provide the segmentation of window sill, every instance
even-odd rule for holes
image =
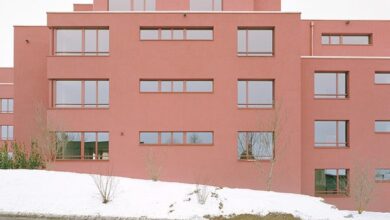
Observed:
[[[364,47],[369,46],[373,46],[373,44],[320,44],[323,46],[333,46],[331,47],[338,46],[366,46]]]
[[[390,131],[388,132],[373,132],[376,134],[385,134],[390,135]]]
[[[104,58],[109,57],[111,56],[109,55],[50,55],[46,57],[95,57],[99,58],[100,57],[106,57]]]
[[[329,149],[342,150],[346,150],[350,149],[350,146],[342,147],[325,146],[322,147],[320,146],[315,146],[312,148],[320,150],[323,149]]]
[[[313,99],[317,101],[318,100],[338,100],[343,101],[351,99],[349,97],[345,98],[322,98],[314,97]]]
[[[251,108],[237,107],[237,110],[275,110],[275,107],[267,108],[263,108],[259,107],[255,108]]]
[[[275,55],[273,54],[237,54],[237,57],[275,57]]]
[[[0,112],[0,114],[13,114],[15,112]]]
[[[214,144],[139,144],[139,146],[144,147],[142,146],[151,147],[207,147],[214,146]]]
[[[330,198],[348,198],[350,197],[349,194],[327,194],[315,193],[316,198],[317,197]]]
[[[375,183],[379,183],[390,184],[390,180],[375,180]]]
[[[272,159],[258,159],[260,160],[252,159],[239,159],[236,161],[241,162],[251,162],[249,163],[258,162],[265,162],[267,163],[271,162]]]
[[[56,159],[55,162],[109,162],[109,159],[105,160],[94,160],[90,159],[92,160],[84,159]]]
[[[108,110],[111,108],[83,108],[79,107],[75,108],[70,108],[72,107],[66,108],[67,107],[58,108],[50,107],[52,108],[48,108],[48,110]]]
[[[170,95],[176,94],[174,95],[179,94],[212,94],[215,92],[141,92],[141,91],[138,93],[143,94],[172,94]]]

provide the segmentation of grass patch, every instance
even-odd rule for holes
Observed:
[[[269,214],[265,216],[261,216],[249,214],[234,215],[228,216],[220,216],[216,217],[206,216],[204,217],[210,220],[301,220],[300,218],[294,217],[294,216],[290,214],[274,213],[269,213]]]

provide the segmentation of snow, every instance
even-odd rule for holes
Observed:
[[[343,211],[323,202],[321,198],[295,194],[259,191],[244,189],[219,188],[210,186],[199,186],[200,192],[206,191],[209,195],[204,206],[198,203],[196,191],[197,185],[188,184],[161,182],[115,177],[117,185],[113,200],[107,204],[103,204],[91,175],[85,174],[35,170],[0,170],[0,213],[67,215],[126,217],[143,217],[161,219],[201,219],[206,215],[223,215],[248,213],[265,215],[269,212],[277,212],[290,213],[305,220],[337,220],[342,219],[365,220],[390,220],[390,213],[380,213],[366,212],[361,215],[351,211]]]

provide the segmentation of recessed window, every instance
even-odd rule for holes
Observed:
[[[390,84],[390,71],[389,73],[385,73],[379,72],[381,73],[375,73],[375,83],[378,84]]]
[[[221,11],[222,9],[222,0],[190,0],[190,11]]]
[[[109,160],[109,132],[56,132],[56,139],[57,159],[74,160],[78,160],[82,159],[89,160]],[[83,151],[80,149],[84,149]]]
[[[85,81],[71,80],[57,80],[53,82],[54,88],[53,90],[55,93],[54,107],[61,108],[109,108],[109,80],[89,80]]]
[[[140,39],[143,40],[213,40],[213,28],[177,28],[164,27],[160,28],[141,28],[140,31]]]
[[[168,131],[162,132],[140,132],[140,144],[149,145],[213,145],[213,132],[182,132],[174,131],[176,132]]]
[[[270,80],[238,80],[238,108],[272,108],[274,103],[274,81]]]
[[[274,141],[273,132],[238,132],[237,146],[238,152],[238,159],[243,160],[269,160],[273,158],[274,154]]]
[[[375,178],[377,181],[390,181],[390,169],[376,169],[376,173]]]
[[[257,29],[253,28],[238,28],[238,43],[237,47],[239,56],[273,56],[274,40],[273,41],[274,35],[274,29],[265,29],[261,28]]]
[[[375,132],[383,132],[390,133],[390,120],[388,121],[375,121]]]
[[[345,73],[315,73],[314,80],[315,98],[320,98],[325,99],[329,98],[336,99],[344,99],[348,97],[347,90],[347,74]]]
[[[56,29],[55,32],[56,39],[55,40],[55,55],[75,56],[79,55],[100,56],[104,56],[109,54],[109,29]]]
[[[109,0],[109,11],[155,11],[156,9],[156,0]]]
[[[5,98],[7,99],[1,99],[1,113],[13,113],[14,105],[14,99],[9,99]]]
[[[145,93],[149,92],[172,93],[194,93],[209,92],[213,92],[213,80],[177,80],[141,80],[140,83],[140,92],[145,92]]]
[[[325,45],[370,45],[372,41],[372,36],[371,34],[365,35],[352,35],[334,34],[323,34],[322,37],[322,44]]]
[[[315,194],[318,195],[348,195],[349,177],[349,170],[347,169],[316,169],[315,172]]]
[[[337,147],[344,148],[348,146],[348,138],[347,133],[348,135],[347,129],[348,131],[348,121],[315,121],[315,147]]]
[[[1,125],[1,140],[5,141],[14,140],[14,126],[10,125]]]

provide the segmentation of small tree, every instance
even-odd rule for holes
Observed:
[[[146,168],[149,176],[153,181],[157,181],[159,180],[162,168],[159,165],[156,157],[152,150],[150,150],[146,158]]]
[[[118,184],[116,177],[112,176],[112,172],[110,171],[105,175],[100,174],[92,175],[91,175],[95,185],[97,188],[103,204],[105,204],[109,202],[114,198],[116,189]]]
[[[352,196],[354,199],[356,208],[359,214],[362,214],[366,209],[371,199],[375,184],[375,176],[369,171],[372,170],[368,164],[365,165],[357,165],[354,170],[353,177],[351,183],[351,190]]]

